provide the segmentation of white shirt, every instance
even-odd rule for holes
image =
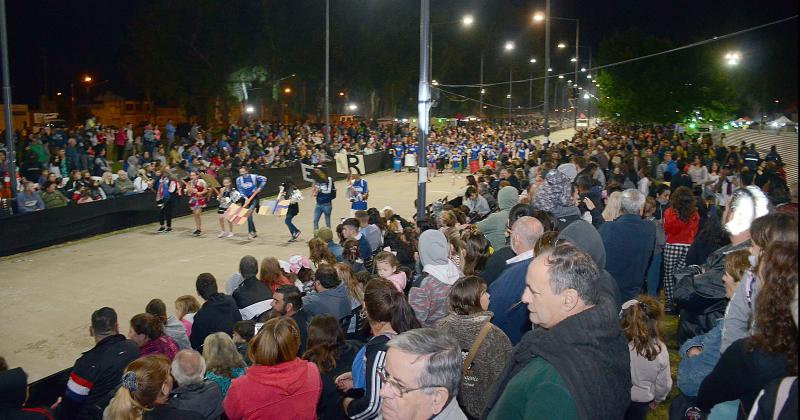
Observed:
[[[527,251],[507,260],[506,261],[506,265],[509,265],[518,262],[527,260],[533,258],[533,251],[532,249],[528,251]]]

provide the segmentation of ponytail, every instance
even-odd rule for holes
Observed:
[[[364,295],[364,304],[369,320],[373,322],[389,322],[396,333],[401,333],[421,326],[413,310],[405,298],[404,294],[396,289],[393,283],[388,280],[382,279],[374,279],[369,281],[366,287]]]
[[[622,328],[627,340],[632,343],[637,353],[642,356],[651,361],[655,359],[661,351],[660,340],[661,342],[661,335],[659,322],[663,314],[663,308],[658,300],[648,296],[641,295],[634,299],[630,300],[623,304],[620,314]]]
[[[405,298],[404,293],[395,289],[392,295],[394,302],[392,311],[392,315],[390,323],[395,332],[399,334],[412,329],[421,328],[421,325],[417,318],[413,309]]]
[[[122,386],[121,385],[103,413],[103,420],[142,420],[146,408],[141,405],[134,399],[129,390]]]

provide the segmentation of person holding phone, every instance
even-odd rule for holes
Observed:
[[[259,207],[257,196],[263,189],[267,183],[267,178],[263,176],[255,174],[250,174],[247,167],[243,166],[239,168],[240,175],[236,180],[236,188],[245,199],[243,207],[248,210],[247,216],[248,232],[248,239],[252,240],[257,237],[256,228],[253,221],[253,213],[258,211]]]

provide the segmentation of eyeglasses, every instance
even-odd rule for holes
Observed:
[[[380,367],[377,371],[378,376],[383,386],[389,384],[391,388],[398,393],[400,398],[403,398],[405,394],[422,389],[442,387],[439,385],[433,385],[423,386],[416,388],[409,389],[405,387],[399,383],[386,371],[385,367]]]

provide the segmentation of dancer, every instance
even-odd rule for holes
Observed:
[[[351,173],[350,185],[348,189],[348,195],[351,202],[351,208],[350,217],[354,217],[356,211],[361,210],[368,210],[367,202],[369,194],[368,184],[366,180],[363,179],[360,173],[356,172],[357,173]]]
[[[404,162],[405,160],[405,166],[408,167],[409,172],[415,172],[417,164],[417,151],[418,147],[415,141],[408,140],[406,147],[406,152]]]
[[[248,210],[247,216],[248,232],[248,239],[252,240],[257,237],[256,229],[253,220],[253,213],[258,211],[259,207],[259,203],[257,196],[266,185],[267,178],[263,176],[249,173],[249,169],[243,166],[239,168],[240,175],[236,180],[236,188],[243,197],[246,197],[243,207]]]
[[[292,220],[299,212],[299,201],[303,200],[303,196],[299,189],[297,189],[291,177],[286,176],[284,179],[280,187],[281,190],[278,195],[279,199],[289,200],[290,204],[289,204],[285,218],[285,223],[289,230],[291,237],[290,242],[294,242],[301,236],[301,231],[293,224]]]
[[[156,202],[159,208],[159,221],[160,227],[157,232],[160,233],[165,233],[173,231],[171,227],[174,207],[174,202],[177,196],[181,194],[181,189],[171,173],[169,167],[165,166],[160,170],[160,175],[155,182],[156,198]]]
[[[336,190],[333,178],[328,176],[323,169],[317,168],[313,171],[314,185],[312,188],[312,194],[316,199],[316,204],[313,216],[313,227],[315,235],[317,233],[320,218],[324,213],[326,225],[329,229],[331,226],[332,199],[336,198]]]
[[[233,229],[233,224],[229,221],[227,221],[228,231],[225,230],[225,224],[226,222],[224,214],[230,205],[238,201],[242,198],[240,193],[236,189],[232,187],[232,183],[231,178],[225,177],[222,182],[222,188],[217,193],[217,197],[219,204],[217,211],[220,225],[220,231],[217,238],[225,237],[229,238],[234,236]]]
[[[185,191],[189,197],[189,207],[192,212],[196,227],[196,230],[191,234],[198,237],[201,233],[201,215],[202,209],[206,207],[206,202],[210,191],[205,181],[199,176],[196,170],[189,173],[190,180],[186,185],[187,187]]]

